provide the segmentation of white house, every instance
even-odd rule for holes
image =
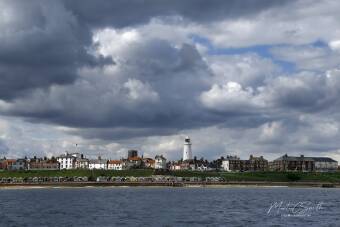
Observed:
[[[107,169],[107,160],[105,159],[101,159],[101,157],[98,157],[98,159],[92,160],[89,161],[89,169]]]
[[[323,157],[312,157],[312,158],[314,161],[315,167],[315,171],[319,172],[336,171],[338,167],[338,162],[332,159],[333,158]]]
[[[230,171],[230,164],[229,160],[222,160],[222,163],[221,168],[225,171]]]
[[[123,170],[123,161],[119,160],[109,160],[108,162],[107,169],[112,170]]]
[[[165,158],[161,155],[156,155],[155,158],[155,169],[166,169],[166,158]]]
[[[61,169],[74,169],[75,167],[75,162],[77,158],[81,157],[81,154],[77,153],[72,153],[70,154],[66,152],[66,153],[57,157],[57,161],[59,162],[60,168]]]

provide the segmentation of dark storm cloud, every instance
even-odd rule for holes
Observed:
[[[200,1],[106,1],[42,1],[38,0],[24,1],[15,1],[3,0],[2,5],[3,19],[0,23],[2,35],[0,37],[0,99],[9,100],[19,96],[26,95],[34,88],[47,88],[54,84],[71,84],[77,79],[77,69],[81,66],[87,65],[92,66],[99,64],[111,63],[109,59],[95,58],[89,54],[88,50],[92,44],[92,35],[91,30],[95,27],[116,27],[131,26],[145,22],[154,17],[158,16],[179,15],[194,21],[209,21],[227,17],[233,17],[255,13],[277,5],[282,5],[281,1],[263,1],[259,2],[251,1],[242,2],[236,1],[216,1],[212,2]],[[185,61],[182,66],[185,67]]]
[[[102,27],[111,26],[120,27],[131,26],[147,22],[153,17],[164,16],[181,16],[192,21],[199,22],[210,22],[227,18],[236,18],[242,16],[250,16],[260,12],[269,8],[280,6],[293,1],[280,1],[264,0],[260,1],[248,0],[243,1],[233,0],[226,1],[218,0],[207,1],[203,0],[194,0],[180,1],[166,0],[162,1],[156,0],[146,0],[148,1],[132,0],[129,1],[123,0],[108,1],[104,0],[95,1],[87,0],[77,0],[73,1],[64,1],[66,6],[78,17],[85,23],[95,27]]]
[[[57,1],[45,1],[33,0],[31,1],[2,1],[2,19],[0,23],[1,34],[0,39],[0,98],[8,100],[19,96],[25,94],[35,88],[47,88],[51,85],[56,84],[69,84],[75,81],[77,74],[77,67],[85,65],[96,65],[106,59],[100,58],[97,59],[88,53],[87,48],[92,44],[90,33],[86,28],[80,26],[78,19],[61,4]]]
[[[185,43],[181,48],[175,48],[165,41],[154,39],[132,45],[119,56],[124,60],[124,64],[114,65],[118,72],[106,76],[104,71],[94,71],[101,76],[90,73],[81,77],[75,85],[59,86],[47,91],[37,91],[26,98],[16,100],[6,114],[26,117],[32,121],[41,121],[79,128],[107,128],[114,127],[147,128],[151,127],[155,129],[154,133],[158,133],[157,128],[172,129],[182,129],[208,125],[212,122],[218,122],[220,117],[208,116],[195,99],[202,90],[209,88],[209,79],[212,75],[195,48]],[[147,129],[143,135],[150,134],[151,130]],[[119,133],[112,133],[113,137]]]

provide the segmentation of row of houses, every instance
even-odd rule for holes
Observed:
[[[66,153],[54,158],[49,159],[45,158],[41,158],[5,159],[0,160],[0,169],[9,170],[51,170],[90,169],[115,170],[138,169],[148,168],[153,169],[158,169],[176,171],[180,170],[197,171],[209,171],[218,170],[230,172],[254,172],[273,171],[286,172],[290,171],[311,172],[329,172],[338,170],[338,162],[328,157],[318,157],[292,156],[284,155],[270,162],[262,156],[257,157],[250,154],[249,159],[243,160],[236,156],[228,156],[210,162],[202,159],[198,160],[196,158],[192,159],[168,162],[162,155],[156,155],[154,159],[150,158],[139,157],[137,150],[129,150],[127,158],[123,158],[119,160],[110,160],[99,157],[96,159],[91,159],[85,158],[83,154],[77,153]]]
[[[114,160],[102,159],[100,156],[96,159],[90,159],[84,158],[83,154],[75,153],[71,154],[67,153],[57,157],[57,160],[60,165],[60,169],[102,169],[115,170],[134,169],[143,168],[162,169],[166,169],[166,159],[161,155],[156,155],[154,159],[150,158],[144,158],[138,156],[138,152],[133,152],[129,151],[127,159]]]
[[[137,151],[133,150],[128,152],[128,157],[125,159],[116,160],[102,159],[100,156],[96,159],[91,159],[85,158],[83,154],[77,153],[66,153],[59,156],[55,158],[47,159],[36,158],[28,159],[30,158],[16,159],[5,159],[0,160],[0,169],[7,170],[56,170],[85,169],[120,170],[138,168],[167,169],[166,159],[161,155],[156,155],[154,159],[148,158],[139,157]]]
[[[328,157],[305,157],[304,155],[298,156],[289,156],[286,154],[270,162],[262,157],[264,156],[255,157],[251,154],[248,160],[240,160],[240,158],[236,156],[229,156],[224,160],[222,160],[222,164],[221,169],[225,171],[234,172],[243,172],[268,171],[287,172],[291,171],[306,172],[330,172],[338,170],[338,162]]]
[[[5,158],[0,160],[0,169],[3,170],[58,170],[59,168],[59,164],[55,158],[50,159],[44,158],[45,159],[40,158],[36,158],[30,159],[26,158],[18,159],[7,159]]]

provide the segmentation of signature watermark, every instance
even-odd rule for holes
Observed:
[[[295,202],[289,201],[278,201],[272,203],[267,211],[267,215],[279,215],[283,217],[308,217],[324,209],[323,205],[326,203],[322,202],[302,201]]]

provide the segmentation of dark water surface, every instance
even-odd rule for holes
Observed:
[[[72,188],[38,189],[0,189],[0,226],[7,226],[149,226],[340,226],[340,189],[331,189],[313,188],[309,189],[295,188],[149,188],[145,187],[117,188]]]

